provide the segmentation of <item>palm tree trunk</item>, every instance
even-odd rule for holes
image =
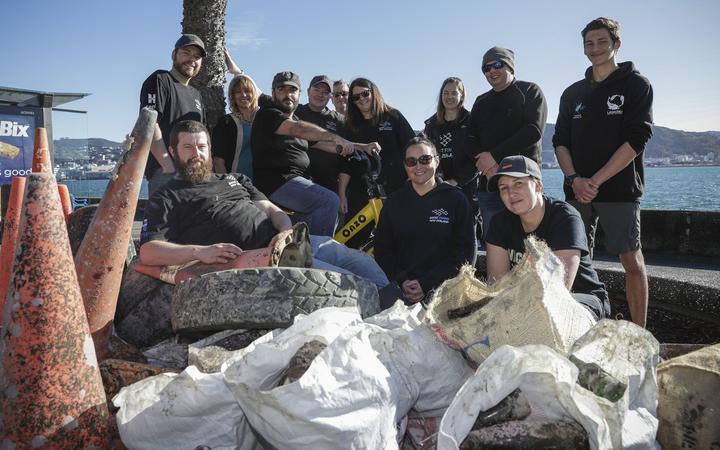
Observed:
[[[225,113],[224,87],[225,81],[225,66],[223,53],[225,32],[225,16],[227,0],[183,0],[183,20],[182,25],[183,33],[190,33],[195,34],[201,38],[205,44],[207,55],[203,60],[202,68],[198,76],[191,80],[191,84],[201,91],[206,114],[207,126],[211,130]]]

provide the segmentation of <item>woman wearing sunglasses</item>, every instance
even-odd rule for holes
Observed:
[[[409,180],[385,202],[375,234],[375,258],[391,282],[381,293],[381,307],[388,308],[399,297],[408,305],[429,299],[428,293],[444,281],[457,275],[461,265],[467,263],[474,264],[476,253],[475,237],[470,204],[460,189],[445,182],[436,176],[439,160],[437,152],[431,141],[421,137],[411,139],[405,151],[404,167]]]
[[[407,177],[402,168],[403,151],[408,141],[415,136],[415,132],[402,114],[397,110],[386,104],[378,87],[370,79],[358,78],[351,82],[346,121],[347,139],[359,143],[378,143],[381,150],[382,171],[378,180],[385,188],[388,195],[402,186]],[[347,169],[341,169],[339,185],[340,208],[350,220],[368,201],[367,188],[363,183],[360,175]]]
[[[437,104],[437,112],[425,121],[425,128],[422,134],[433,142],[439,154],[439,172],[442,179],[450,184],[460,187],[473,208],[473,218],[478,216],[477,194],[479,177],[473,158],[466,155],[464,149],[467,125],[470,114],[464,106],[465,96],[465,89],[463,81],[456,77],[449,77],[442,82]]]

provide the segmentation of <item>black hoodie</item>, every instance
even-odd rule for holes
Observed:
[[[440,158],[439,170],[443,179],[457,181],[459,185],[463,185],[475,178],[477,173],[473,157],[465,155],[465,141],[467,133],[467,124],[470,114],[468,110],[462,107],[456,119],[439,125],[436,114],[425,120],[425,127],[423,133],[428,139],[434,143]]]
[[[643,151],[652,134],[652,110],[653,92],[649,81],[636,70],[632,62],[624,62],[602,82],[594,82],[591,67],[586,70],[585,78],[568,87],[561,96],[559,113],[553,138],[553,147],[564,146],[568,148],[577,174],[588,179],[606,164],[622,144],[628,142],[637,154],[636,158],[626,167],[602,184],[594,201],[617,202],[637,201],[642,195],[644,186]],[[566,185],[564,189],[568,200],[574,199],[573,189]]]
[[[476,250],[474,230],[470,205],[461,190],[438,179],[438,184],[434,189],[422,196],[418,195],[409,182],[390,196],[385,203],[375,233],[375,258],[390,280],[400,284],[409,279],[417,279],[425,293],[437,287],[444,281],[457,275],[460,267],[464,263],[474,263]]]
[[[523,155],[541,164],[542,140],[547,117],[547,104],[541,89],[534,83],[514,79],[509,86],[499,92],[490,90],[476,98],[468,122],[468,134],[466,142],[466,152],[471,158],[482,152],[490,152],[497,164],[506,156]],[[486,191],[486,178],[481,176],[480,191]]]

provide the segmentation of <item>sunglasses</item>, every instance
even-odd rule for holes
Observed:
[[[434,160],[435,156],[426,154],[419,157],[418,158],[414,157],[408,157],[404,159],[405,166],[410,167],[415,167],[419,163],[423,165],[428,165]]]
[[[334,98],[347,97],[349,96],[349,92],[333,92],[332,95]]]
[[[353,102],[357,102],[358,101],[362,98],[366,98],[370,96],[370,90],[366,90],[362,92],[359,92],[361,93],[351,95],[350,98]]]
[[[483,65],[482,67],[482,71],[483,73],[487,73],[492,69],[498,70],[504,67],[505,64],[501,61],[496,61],[496,62]]]

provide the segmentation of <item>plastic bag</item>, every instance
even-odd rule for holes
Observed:
[[[131,449],[192,448],[202,445],[215,449],[251,449],[260,448],[242,410],[225,383],[222,372],[208,374],[202,373],[193,365],[178,374],[166,374],[146,379],[125,388],[112,400],[120,409],[117,414],[118,429],[123,443]],[[257,348],[279,348],[284,346],[287,352],[293,352],[292,347],[299,348],[303,343],[316,337],[331,341],[347,326],[362,322],[356,308],[327,308],[313,313],[312,317],[299,314],[295,319],[295,324],[288,330],[276,330],[261,337],[245,348],[231,353],[228,363],[243,359],[246,355],[258,355]],[[258,388],[268,389],[274,387],[279,380],[267,373],[254,377]],[[248,358],[250,365],[258,363],[254,356]]]
[[[361,449],[395,449],[398,444],[398,425],[410,410],[431,411],[446,408],[457,390],[472,372],[460,355],[443,345],[422,322],[420,305],[409,309],[399,302],[389,310],[347,328],[319,354],[302,377],[297,382],[271,389],[259,387],[258,378],[279,379],[294,351],[287,351],[284,344],[274,341],[265,346],[259,346],[250,354],[230,365],[224,373],[226,382],[235,395],[252,427],[262,442],[282,449],[334,449],[338,448]]]
[[[629,322],[606,320],[600,322],[573,346],[574,354],[584,361],[598,363],[602,368],[628,385],[621,401],[613,402],[598,396],[577,384],[578,368],[563,355],[545,346],[531,345],[520,347],[502,346],[479,366],[475,374],[460,390],[442,419],[438,440],[438,449],[457,449],[469,432],[479,412],[491,408],[517,388],[521,389],[531,405],[530,419],[539,418],[554,420],[570,418],[581,424],[586,431],[591,449],[619,449],[623,448],[646,449],[656,448],[655,436],[657,429],[654,406],[657,401],[655,366],[659,358],[659,345],[649,332]]]

